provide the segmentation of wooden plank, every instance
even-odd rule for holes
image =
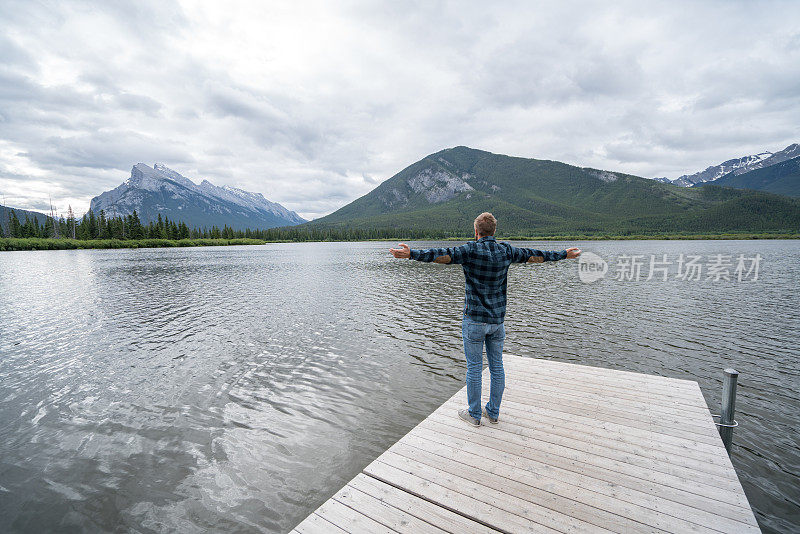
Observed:
[[[702,488],[687,485],[677,488],[664,484],[662,480],[649,480],[621,472],[612,466],[601,466],[583,462],[524,446],[499,441],[489,436],[477,443],[473,437],[449,431],[440,433],[420,429],[419,436],[434,441],[443,441],[453,448],[454,454],[473,445],[480,448],[484,453],[493,457],[505,457],[510,460],[525,463],[530,462],[534,465],[545,465],[559,470],[568,471],[590,477],[619,486],[661,497],[689,506],[702,509],[718,509],[735,519],[741,518],[737,511],[750,508],[741,494],[721,492],[710,493]]]
[[[433,534],[439,534],[446,533],[446,531],[434,525],[404,511],[394,507],[373,496],[358,489],[349,484],[332,498],[353,509],[371,518],[398,533],[410,533],[429,532]]]
[[[623,387],[613,384],[600,384],[594,381],[589,383],[572,378],[559,376],[552,376],[544,372],[536,372],[530,375],[524,374],[517,371],[506,370],[506,386],[517,387],[555,389],[576,394],[606,397],[642,402],[664,408],[669,408],[682,413],[694,413],[708,415],[708,408],[703,400],[695,396],[679,395],[673,395],[652,391],[642,388],[631,388]]]
[[[690,380],[646,374],[628,371],[583,365],[576,363],[570,363],[547,359],[539,358],[529,358],[508,354],[503,354],[504,362],[508,361],[511,365],[520,364],[525,367],[533,365],[555,369],[559,369],[568,371],[577,375],[583,374],[592,375],[598,377],[614,377],[625,378],[633,382],[645,383],[648,382],[669,383],[677,388],[683,387],[689,390],[693,390],[696,383]],[[526,363],[531,360],[537,363],[534,364]]]
[[[518,410],[513,407],[504,407],[501,414],[504,426],[516,426],[583,440],[669,463],[677,462],[693,466],[699,471],[705,471],[716,474],[722,468],[727,468],[728,464],[721,459],[717,450],[712,451],[694,450],[689,447],[680,447],[651,439],[643,439],[636,436],[627,436],[617,433],[596,432],[592,429],[583,428],[581,433],[575,433],[575,425],[567,424],[562,420],[548,420],[544,418],[531,419],[530,413]],[[455,408],[457,404],[451,404]]]
[[[391,534],[393,530],[354,509],[349,507],[334,499],[329,499],[315,511],[316,514],[340,528],[351,534],[367,534],[372,533]]]
[[[386,475],[387,468],[395,470],[394,480],[405,488],[407,484],[405,481],[410,475],[434,485],[450,490],[452,501],[469,514],[470,503],[478,501],[490,506],[503,514],[528,531],[536,532],[543,528],[557,532],[609,532],[609,531],[541,506],[537,506],[516,495],[498,490],[456,475],[430,468],[421,462],[403,457],[387,451],[364,469],[365,473],[382,478]],[[443,504],[448,502],[431,497],[436,502]],[[502,525],[505,520],[501,519],[497,524]]]
[[[588,398],[583,398],[555,391],[541,391],[510,387],[504,394],[504,399],[512,400],[519,403],[534,405],[544,402],[577,409],[595,416],[607,415],[616,418],[641,422],[651,426],[660,426],[678,429],[684,434],[694,434],[702,436],[707,440],[720,440],[719,436],[713,425],[713,421],[709,414],[705,423],[685,418],[675,414],[665,414],[655,407],[649,410],[646,405],[635,405],[615,400],[610,397],[602,401],[602,405],[598,402],[593,402]],[[489,395],[489,384],[483,384],[483,395]]]
[[[624,398],[644,400],[645,402],[665,406],[672,405],[688,411],[701,412],[708,412],[707,407],[700,391],[677,390],[671,386],[635,385],[621,384],[615,381],[587,379],[563,372],[555,372],[543,369],[520,370],[505,365],[505,372],[507,384],[516,384],[529,387],[549,387],[610,396],[614,398]]]
[[[689,454],[683,454],[684,448],[636,437],[626,440],[624,435],[608,433],[585,432],[575,433],[575,425],[570,425],[561,420],[531,419],[530,414],[518,410],[513,407],[503,407],[501,413],[501,422],[505,431],[509,428],[520,428],[520,435],[528,435],[526,432],[557,436],[567,440],[577,440],[617,450],[621,452],[693,469],[701,473],[705,472],[715,476],[721,476],[734,480],[728,464],[720,458],[719,451],[693,451]],[[450,403],[453,409],[450,415],[461,406],[456,403]]]
[[[512,491],[519,495],[524,495],[526,500],[612,530],[628,532],[649,531],[653,528],[673,532],[704,532],[717,529],[709,524],[708,518],[695,517],[696,521],[688,521],[685,516],[671,515],[658,510],[589,490],[583,487],[569,484],[559,478],[545,477],[538,473],[499,463],[490,462],[480,456],[472,459],[467,455],[454,459],[424,448],[429,442],[405,440],[403,444],[399,442],[393,452],[426,464],[433,468],[452,473],[504,491]],[[727,530],[745,528],[743,523],[716,518],[714,524],[726,523]]]
[[[616,423],[620,425],[686,439],[724,448],[720,437],[709,434],[684,431],[682,428],[659,425],[655,425],[651,422],[641,418],[621,416],[610,411],[591,410],[586,406],[576,406],[565,403],[554,403],[546,396],[538,396],[534,399],[530,396],[525,404],[518,403],[518,405],[526,407],[544,408],[560,412],[581,416],[590,416],[597,421],[609,423]],[[465,391],[462,398],[466,399]],[[516,402],[509,399],[508,402]],[[507,403],[504,399],[503,404]]]
[[[523,439],[510,433],[501,434],[494,428],[486,427],[485,433],[481,438],[481,443],[492,443],[494,447],[502,450],[516,446],[541,451],[546,451],[550,454],[569,460],[604,468],[614,472],[622,473],[640,479],[675,488],[698,492],[708,495],[713,495],[719,500],[726,502],[734,502],[740,499],[740,493],[731,487],[723,488],[697,480],[689,481],[679,476],[631,464],[615,459],[599,455],[590,454],[570,448],[530,439]],[[427,418],[419,427],[446,434],[475,439],[474,433],[478,430],[469,428],[463,422],[455,421],[451,422],[442,420],[434,422]]]
[[[562,451],[569,450],[573,454],[578,453],[591,458],[601,457],[632,466],[636,466],[650,473],[663,473],[681,479],[683,483],[692,482],[699,482],[711,487],[731,491],[738,491],[740,485],[738,481],[721,474],[699,473],[689,467],[673,464],[666,464],[647,458],[575,439],[549,434],[525,431],[517,427],[512,431],[506,429],[504,424],[491,429],[496,437],[505,441],[527,444],[529,446],[555,448]],[[433,414],[429,419],[430,423],[437,425],[459,426],[465,424],[452,416]]]
[[[587,387],[579,383],[562,380],[552,380],[547,377],[538,377],[527,380],[507,372],[505,383],[506,389],[515,389],[546,392],[553,391],[575,397],[596,399],[622,401],[635,405],[646,405],[666,413],[676,413],[682,415],[689,415],[695,418],[706,418],[709,414],[709,408],[696,404],[679,403],[676,398],[659,395],[654,395],[642,390],[634,391],[608,387]],[[484,380],[489,380],[488,374]]]
[[[561,366],[555,368],[548,364],[548,360],[544,360],[540,358],[514,358],[513,356],[503,355],[503,363],[506,370],[527,378],[533,378],[537,376],[546,375],[556,379],[566,379],[587,384],[593,384],[597,387],[611,386],[632,391],[637,389],[650,391],[655,394],[679,398],[683,395],[696,393],[695,382],[676,383],[659,376],[646,375],[636,378],[631,378],[616,372],[594,367],[576,366],[580,369],[573,369]],[[691,402],[691,399],[681,399],[686,402]],[[519,360],[528,360],[523,363]]]
[[[585,414],[576,414],[554,410],[545,405],[530,406],[504,401],[502,405],[502,412],[513,410],[529,420],[535,420],[552,421],[552,424],[561,424],[586,431],[597,433],[611,434],[623,437],[631,436],[654,442],[660,442],[684,449],[680,452],[686,452],[690,449],[696,450],[705,455],[717,455],[720,462],[725,460],[719,454],[719,449],[723,447],[721,440],[712,444],[662,433],[658,427],[651,429],[643,429],[596,419]],[[465,403],[465,399],[451,399],[445,403],[459,408]]]
[[[646,524],[633,519],[642,509],[624,501],[610,499],[596,492],[583,491],[579,488],[571,488],[555,479],[546,479],[500,464],[483,461],[474,464],[438,455],[409,443],[398,443],[393,449],[394,453],[426,465],[430,469],[452,474],[497,490],[521,496],[528,502],[614,532],[652,532],[654,528],[660,531],[709,532],[706,528],[677,518],[673,518],[652,510],[645,510]]]
[[[463,451],[476,451],[486,456],[510,463],[533,466],[537,470],[544,472],[550,470],[595,479],[616,488],[627,488],[639,493],[655,496],[691,507],[703,510],[713,509],[730,518],[742,521],[751,514],[748,503],[740,494],[730,493],[730,499],[718,499],[728,495],[717,493],[710,497],[706,492],[693,493],[685,488],[676,488],[624,474],[614,470],[568,459],[527,447],[500,442],[502,446],[498,449],[490,439],[476,441],[473,436],[468,437],[458,436],[454,433],[439,433],[420,428],[413,434],[417,437],[444,444],[452,448],[454,454],[459,454]]]
[[[522,405],[509,401],[501,406],[501,421],[515,425],[546,428],[556,432],[568,432],[569,436],[578,437],[584,436],[601,438],[635,446],[644,446],[660,452],[699,459],[719,466],[730,467],[729,461],[720,456],[719,446],[702,443],[687,439],[676,438],[648,430],[635,429],[609,423],[603,423],[590,418],[542,409],[536,406]],[[458,399],[444,404],[452,409],[459,409],[463,403]]]
[[[690,439],[694,436],[700,436],[693,439],[710,444],[722,443],[716,430],[712,419],[709,414],[705,421],[695,420],[677,415],[666,415],[655,409],[651,411],[645,408],[639,409],[632,408],[627,409],[614,405],[610,402],[602,406],[586,401],[579,401],[554,392],[548,394],[527,392],[512,388],[505,391],[502,400],[535,407],[539,406],[545,403],[554,404],[589,414],[596,418],[607,417],[627,422],[634,421],[640,426],[669,429],[673,434],[678,433],[682,437]],[[488,399],[489,390],[488,384],[481,390]]]
[[[475,487],[466,486],[457,491],[436,482],[376,460],[364,468],[364,473],[395,486],[401,486],[404,491],[438,504],[443,507],[479,522],[491,525],[500,532],[509,533],[522,532],[555,534],[562,532],[536,522],[535,518],[520,516],[503,509],[504,495],[497,496],[484,491],[479,486],[475,492]],[[441,482],[447,483],[447,481],[440,478]]]
[[[325,534],[332,533],[337,534],[346,533],[346,531],[331,523],[315,513],[312,513],[292,530],[293,533],[302,534]]]
[[[663,405],[652,400],[636,399],[619,397],[612,393],[600,394],[575,390],[569,387],[564,387],[548,385],[528,385],[506,380],[505,391],[518,397],[520,402],[524,402],[528,397],[535,398],[542,396],[576,402],[593,404],[599,408],[603,408],[620,412],[621,415],[632,414],[638,417],[648,416],[648,421],[669,420],[680,420],[683,424],[697,426],[698,433],[706,433],[710,415],[707,408],[704,412],[697,410],[687,410],[682,407]],[[487,394],[490,383],[487,379],[483,385]]]
[[[532,393],[512,388],[506,390],[503,395],[503,403],[510,402],[532,406],[537,406],[545,402],[581,409],[594,417],[608,415],[613,417],[645,423],[651,427],[659,427],[679,430],[683,436],[690,437],[690,434],[701,436],[706,443],[722,443],[718,433],[715,429],[713,420],[708,413],[705,421],[694,420],[676,415],[666,415],[655,409],[651,411],[644,406],[640,408],[624,408],[609,401],[602,406],[586,401],[579,401],[555,392],[549,393]],[[489,394],[489,386],[485,385],[482,390],[482,394],[487,398]]]
[[[632,395],[645,393],[651,397],[670,399],[680,403],[702,408],[704,399],[695,395],[701,391],[694,388],[690,389],[682,387],[678,388],[672,385],[653,381],[639,383],[613,377],[596,377],[591,374],[575,374],[564,371],[555,371],[544,368],[521,369],[513,366],[505,365],[506,378],[518,378],[531,384],[551,382],[571,383],[577,387],[583,387],[607,390],[611,389]]]
[[[507,369],[520,371],[526,373],[547,371],[553,374],[560,374],[571,377],[576,380],[581,380],[601,383],[615,383],[629,387],[649,387],[654,389],[672,392],[672,394],[694,392],[694,382],[685,380],[678,380],[660,376],[640,374],[630,374],[626,372],[609,369],[559,362],[555,363],[549,360],[538,358],[517,358],[513,356],[504,355],[504,363]],[[524,360],[536,362],[531,364]]]
[[[636,491],[578,473],[555,469],[548,465],[494,454],[492,449],[472,443],[459,448],[458,461],[474,470],[495,473],[560,495],[565,498],[579,501],[660,528],[685,530],[684,520],[705,527],[726,532],[746,527],[747,516],[740,515],[735,519],[702,509],[692,507],[663,498]],[[410,452],[417,458],[430,458],[431,454],[444,458],[453,457],[454,445],[451,440],[426,437],[419,433],[410,434],[397,445],[411,446]],[[649,517],[658,518],[656,522],[651,523]],[[434,465],[441,465],[438,460],[434,459]]]
[[[499,531],[472,520],[410,493],[401,490],[375,478],[360,473],[348,484],[388,504],[431,523],[452,534],[457,534],[465,532],[484,534],[495,534]]]

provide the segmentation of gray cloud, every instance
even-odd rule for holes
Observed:
[[[170,161],[179,164],[191,163],[194,159],[185,144],[185,140],[171,140],[157,139],[137,132],[125,130],[117,130],[67,137],[50,137],[35,153],[21,153],[26,157],[39,163],[41,167],[56,170],[64,168],[78,168],[119,169],[124,170],[132,166],[127,164],[119,167],[117,162]]]
[[[646,176],[679,176],[735,156],[781,148],[800,139],[800,33],[793,22],[800,18],[800,4],[793,2],[552,3],[376,2],[300,1],[288,7],[272,3],[224,4],[163,1],[38,3],[5,0],[0,27],[0,188],[11,205],[41,209],[50,194],[60,209],[86,210],[91,197],[122,182],[135,162],[163,162],[190,177],[254,190],[308,217],[322,216],[349,202],[419,158],[446,147],[463,144],[500,153],[562,161]]]
[[[116,102],[120,109],[143,113],[152,117],[156,116],[162,107],[162,104],[147,96],[127,93],[122,93],[115,95]]]

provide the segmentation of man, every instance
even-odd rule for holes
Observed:
[[[494,236],[497,222],[492,213],[484,212],[474,220],[475,241],[457,247],[422,250],[411,250],[405,243],[400,243],[398,249],[389,249],[394,258],[409,258],[419,261],[462,265],[465,277],[465,303],[462,334],[467,367],[466,377],[468,409],[457,412],[461,419],[475,426],[479,426],[483,414],[493,425],[498,422],[500,405],[505,382],[502,360],[502,352],[505,335],[504,320],[506,305],[507,274],[510,263],[537,263],[577,258],[581,252],[578,248],[569,248],[558,252],[514,247],[507,243],[496,241]],[[481,377],[484,342],[491,377],[489,402],[481,410]]]

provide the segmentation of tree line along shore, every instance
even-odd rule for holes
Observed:
[[[28,250],[99,249],[213,246],[234,245],[255,245],[273,242],[373,241],[378,240],[446,240],[461,241],[470,240],[471,236],[443,232],[439,229],[405,228],[324,227],[308,226],[272,228],[263,230],[240,230],[227,227],[191,228],[183,222],[171,220],[159,214],[156,220],[143,224],[135,210],[131,215],[108,217],[101,211],[98,217],[91,210],[80,219],[70,216],[56,220],[48,216],[43,223],[26,215],[22,222],[12,210],[8,210],[6,223],[0,226],[0,251]],[[498,234],[499,238],[510,240],[654,240],[677,239],[799,239],[800,233],[691,233],[634,234],[504,235]]]

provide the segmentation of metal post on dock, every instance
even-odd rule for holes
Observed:
[[[739,372],[732,368],[728,368],[724,370],[724,375],[722,397],[722,405],[719,424],[717,423],[722,440],[726,449],[729,454],[731,449],[733,430],[738,424],[734,419],[737,382]]]

